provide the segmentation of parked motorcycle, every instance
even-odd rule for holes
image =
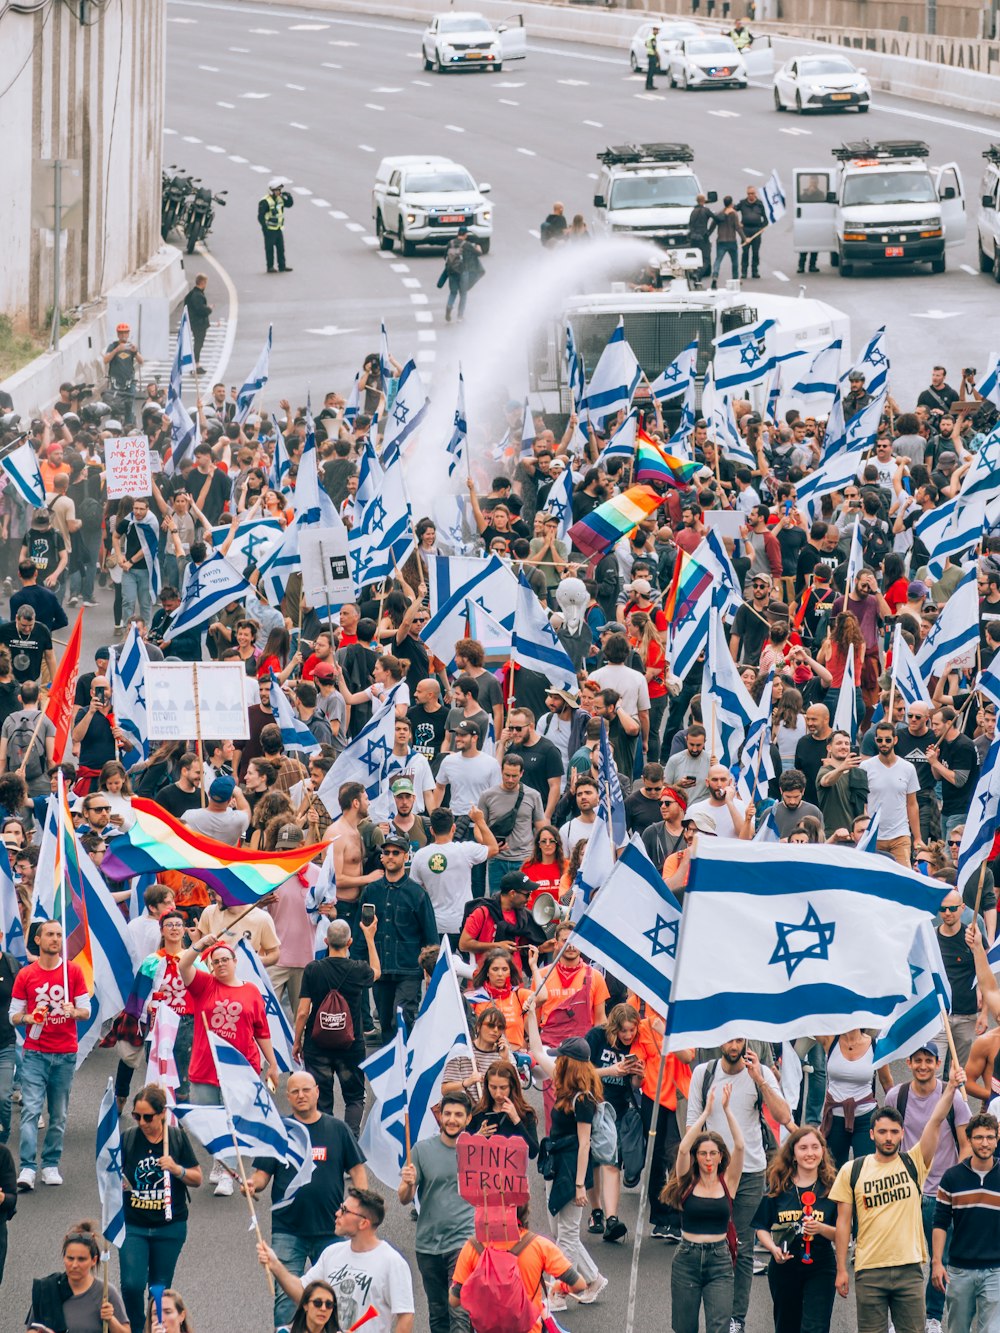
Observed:
[[[172,176],[166,172],[162,172],[161,203],[161,234],[164,240],[168,240],[170,234],[184,216],[188,200],[199,180],[183,174],[183,169],[171,164],[168,171],[178,173]]]
[[[189,203],[184,223],[184,230],[186,241],[186,254],[192,254],[197,243],[208,235],[214,222],[214,204],[225,206],[227,190],[215,195],[208,187],[199,187],[194,190],[193,197]]]

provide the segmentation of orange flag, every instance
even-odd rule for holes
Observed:
[[[56,671],[45,710],[46,715],[55,727],[53,758],[55,763],[61,763],[68,745],[74,708],[74,699],[79,671],[82,641],[82,626],[83,610],[78,615],[65,650]]]

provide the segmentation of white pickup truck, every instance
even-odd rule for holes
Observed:
[[[372,213],[380,248],[387,251],[396,246],[406,257],[415,254],[417,245],[445,247],[463,226],[476,238],[483,253],[489,252],[493,228],[492,206],[485,197],[492,189],[488,183],[477,184],[466,168],[445,157],[410,155],[384,158],[378,167],[372,193]]]

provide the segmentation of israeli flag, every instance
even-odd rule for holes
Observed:
[[[834,395],[824,433],[821,460],[821,465],[845,452],[847,444],[847,435],[843,401],[838,390]]]
[[[463,373],[459,363],[458,380],[458,396],[453,421],[453,432],[446,448],[449,455],[448,474],[450,478],[465,459],[468,445],[468,429],[465,400],[465,390]]]
[[[691,605],[685,608],[683,616],[669,624],[668,629],[669,643],[668,656],[673,674],[683,681],[706,647],[709,633],[710,613],[713,603],[713,586],[709,585]]]
[[[810,395],[839,396],[839,370],[842,352],[842,339],[835,339],[816,352],[812,357],[809,365],[792,387],[792,394]]]
[[[267,384],[269,376],[269,361],[272,345],[273,328],[270,324],[266,339],[255,366],[237,394],[235,418],[240,425],[244,424],[251,410],[255,399]]]
[[[917,659],[903,635],[902,626],[897,623],[894,632],[892,656],[891,680],[898,692],[908,705],[919,703],[931,705],[931,699],[925,682],[917,665]]]
[[[392,406],[387,409],[385,433],[383,439],[383,457],[393,448],[401,451],[417,430],[427,413],[429,400],[415,362],[412,358],[406,362],[399,377]]]
[[[940,579],[944,572],[946,559],[950,558],[953,563],[959,563],[959,557],[968,552],[970,557],[974,553],[970,550],[981,542],[987,518],[985,493],[979,492],[968,502],[963,502],[961,498],[950,501],[930,512],[934,514],[944,509],[946,521],[943,530],[939,531],[935,544],[931,546],[924,539],[924,544],[930,553],[927,568],[932,579]]]
[[[237,940],[236,955],[236,973],[240,982],[252,984],[262,995],[271,1040],[279,1069],[286,1074],[300,1067],[292,1058],[292,1048],[294,1044],[294,1033],[276,994],[270,978],[258,956],[245,938]]]
[[[241,574],[248,566],[257,567],[265,556],[282,538],[287,530],[277,519],[249,516],[239,523],[225,553],[226,557]],[[229,538],[232,530],[229,526],[221,525],[211,530],[213,550],[219,550]]]
[[[884,408],[887,394],[884,389],[872,396],[871,401],[862,410],[851,417],[846,426],[845,437],[845,448],[847,452],[855,455],[869,449],[874,445]]]
[[[378,1179],[390,1186],[397,1186],[406,1158],[406,1120],[407,1116],[406,1071],[407,1052],[404,1020],[401,1009],[397,1009],[396,1032],[393,1041],[361,1063],[371,1087],[374,1101],[361,1132],[359,1143],[368,1167]]]
[[[389,349],[388,337],[385,323],[383,320],[380,325],[380,350],[379,354],[380,370],[386,395],[388,396],[390,382],[394,379],[392,360]]]
[[[127,769],[150,755],[145,694],[148,657],[144,642],[133,624],[118,651],[112,653],[108,669],[111,680],[113,712],[118,725],[133,741],[133,747],[122,752],[121,760]]]
[[[962,502],[967,502],[972,496],[985,492],[993,495],[997,486],[997,475],[1000,470],[1000,424],[998,424],[982,443],[974,455],[973,460],[963,479],[959,497]]]
[[[992,742],[987,754],[969,808],[960,846],[957,867],[957,883],[961,888],[971,875],[975,874],[990,856],[996,832],[1000,826],[1000,736]]]
[[[679,904],[648,857],[639,836],[633,835],[607,879],[592,897],[575,930],[574,941],[586,958],[604,967],[660,1013],[667,1013],[677,958],[681,913]]]
[[[572,524],[573,475],[571,469],[566,465],[550,489],[543,512],[556,518],[559,523],[557,538],[561,541],[567,541],[569,529]]]
[[[735,614],[743,602],[742,592],[733,565],[718,530],[710,527],[706,536],[695,550],[692,557],[696,562],[713,573],[716,596],[715,600],[719,603],[720,614],[725,618]],[[717,596],[720,592],[724,594],[724,602]],[[714,589],[708,589],[710,597]]]
[[[325,525],[335,527],[341,526],[341,520],[328,494],[319,484],[318,455],[314,422],[310,403],[306,413],[306,435],[298,467],[293,501],[297,522],[303,526],[314,526]]]
[[[249,584],[220,553],[214,553],[200,564],[191,563],[186,567],[182,600],[170,629],[175,636],[197,627],[215,615],[231,602],[240,601],[251,589]]]
[[[955,591],[946,603],[916,655],[917,665],[926,684],[933,677],[942,677],[949,666],[956,662],[964,664],[973,660],[980,640],[979,604],[976,579],[976,565],[968,567]]]
[[[708,719],[709,730],[712,726],[711,717],[713,711],[716,719],[718,743],[716,748],[716,736],[709,736],[710,752],[719,755],[719,762],[730,768],[736,766],[738,753],[758,712],[758,708],[746,689],[726,641],[722,619],[718,608],[720,598],[714,596],[709,611],[708,649],[705,662],[701,695],[703,719]]]
[[[627,823],[624,799],[618,770],[609,741],[607,725],[602,718],[599,753],[598,775],[599,801],[602,817],[607,821],[612,840],[616,846],[622,846],[627,839]]]
[[[284,1117],[283,1122],[287,1136],[288,1150],[288,1165],[293,1168],[292,1176],[285,1186],[280,1200],[272,1201],[272,1216],[287,1209],[295,1202],[298,1192],[310,1183],[314,1169],[314,1162],[311,1138],[307,1126],[292,1117]]]
[[[690,438],[697,419],[696,403],[697,399],[697,381],[692,381],[686,388],[683,396],[679,421],[677,426],[669,441],[669,450],[686,461],[692,461]]]
[[[356,372],[353,385],[345,404],[344,413],[344,422],[349,428],[353,428],[355,420],[360,410],[360,391],[359,386],[360,372]]]
[[[242,1152],[274,1157],[283,1162],[289,1159],[289,1147],[287,1132],[269,1090],[261,1076],[238,1050],[209,1030],[205,1034],[213,1059],[224,1110]],[[224,1150],[215,1155],[236,1157],[236,1150],[230,1137],[228,1153]],[[179,1105],[176,1110],[179,1116],[182,1109]]]
[[[620,316],[617,327],[602,352],[590,382],[585,401],[587,412],[594,421],[604,419],[630,407],[632,398],[641,378],[641,369],[633,351],[625,338],[623,320]]]
[[[742,801],[756,805],[767,797],[768,783],[774,776],[770,750],[772,698],[774,671],[773,665],[769,671],[755,716],[748,726],[740,760],[740,767],[736,782],[737,795]]]
[[[936,932],[930,922],[924,921],[917,926],[908,960],[911,973],[911,991],[895,1009],[873,1045],[874,1068],[878,1069],[893,1061],[905,1059],[933,1039],[942,1028],[942,1006],[951,1011],[951,989],[941,955]]]
[[[412,517],[404,486],[402,465],[397,455],[397,461],[384,471],[379,491],[359,513],[349,533],[348,546],[354,586],[359,594],[368,585],[391,576],[395,570],[401,567],[414,547]]]
[[[768,178],[761,189],[761,195],[767,214],[769,224],[774,225],[784,216],[787,210],[786,197],[776,168]]]
[[[307,726],[297,716],[289,699],[285,694],[277,677],[272,669],[270,673],[270,699],[276,722],[281,732],[282,743],[286,751],[298,756],[303,754],[311,755],[320,753],[321,747]]]
[[[263,552],[258,564],[258,586],[263,589],[272,604],[278,607],[284,596],[290,576],[301,569],[299,536],[301,528],[297,517]]]
[[[164,459],[164,472],[171,476],[178,468],[182,459],[191,452],[198,441],[198,428],[182,401],[182,385],[184,372],[193,368],[195,363],[188,311],[184,307],[179,324],[175,353],[170,372],[166,406],[166,414],[171,423],[171,443]]]
[[[529,397],[525,394],[522,416],[522,425],[520,445],[520,460],[532,461],[534,456],[533,445],[536,438],[533,413],[530,407]]]
[[[572,662],[555,633],[541,604],[522,573],[518,576],[518,592],[512,638],[512,662],[545,676],[554,688],[573,690],[578,684],[576,671]]]
[[[123,1179],[122,1150],[119,1121],[113,1078],[109,1077],[105,1093],[100,1104],[96,1144],[96,1165],[98,1190],[101,1202],[101,1233],[107,1242],[120,1248],[125,1238],[125,1225],[123,1199]]]
[[[857,850],[874,854],[878,854],[877,843],[879,837],[881,808],[877,808],[870,817],[866,830],[857,843]]]
[[[860,530],[860,520],[856,519],[853,526],[846,570],[845,586],[850,596],[856,580],[864,567],[864,563]]]
[[[0,951],[8,953],[23,965],[27,960],[27,954],[17,895],[6,845],[0,843]]]
[[[760,843],[775,843],[780,842],[781,838],[775,815],[775,804],[773,801],[768,807],[766,813],[761,820],[759,817],[752,841]]]
[[[1000,357],[994,352],[990,354],[989,363],[991,368],[978,387],[978,391],[982,397],[1000,409]]]
[[[854,644],[848,646],[842,682],[839,691],[833,719],[834,730],[842,730],[850,736],[852,748],[856,740],[858,724],[856,701],[857,697],[855,685],[855,655]]]
[[[859,858],[854,850],[825,845],[774,844],[698,838],[685,895],[668,1024],[671,1048],[718,1045],[736,1036],[777,1041],[856,1026],[883,1029],[899,1004],[913,993],[909,956],[917,926],[937,911],[948,887],[904,868],[885,857]],[[872,930],[873,912],[880,928]]]
[[[78,1045],[76,1064],[77,1070],[101,1037],[103,1026],[115,1017],[124,1009],[134,981],[134,969],[128,947],[125,920],[98,868],[80,846],[78,836],[73,832],[77,855],[83,880],[88,932],[93,963],[94,987],[89,1018],[78,1023]],[[42,858],[40,853],[38,873],[42,873]]]
[[[395,706],[395,689],[390,692],[382,703],[374,707],[372,717],[336,759],[324,778],[317,794],[320,800],[330,808],[330,802],[336,807],[338,793],[344,782],[354,781],[362,783],[368,794],[370,802],[378,802],[381,795],[383,804],[388,809],[388,794],[382,792],[383,774],[394,744]]]
[[[573,404],[573,410],[577,420],[569,448],[570,453],[576,455],[582,454],[586,450],[588,443],[588,435],[586,427],[587,415],[585,402],[586,392],[585,372],[582,360],[576,350],[571,326],[567,324],[565,328],[565,354],[567,381]]]
[[[596,466],[605,469],[612,458],[620,458],[631,462],[634,456],[636,447],[636,435],[638,424],[638,410],[633,408],[627,414],[611,435],[596,461]]]
[[[714,340],[715,350],[713,364],[715,388],[719,391],[746,388],[763,381],[776,363],[775,354],[768,349],[768,334],[775,325],[774,319],[766,319],[754,325],[744,327]]]
[[[722,390],[710,371],[706,373],[703,389],[703,409],[709,422],[709,436],[731,461],[753,468],[757,467],[757,461],[745,438],[741,435],[735,419],[730,395]]]
[[[994,671],[991,665],[981,671],[975,686],[976,691],[990,700],[999,711],[1000,709],[1000,679]]]
[[[276,425],[275,430],[275,445],[272,463],[268,475],[268,483],[272,489],[282,492],[286,491],[286,480],[291,466],[291,462],[282,432]]]
[[[606,821],[602,818],[598,818],[586,843],[586,848],[573,884],[573,896],[570,906],[570,919],[577,923],[589,906],[595,894],[607,881],[615,865],[615,857]]]
[[[686,392],[689,386],[696,381],[696,373],[698,349],[698,340],[696,336],[657,377],[650,386],[652,397],[660,401],[666,401]]]
[[[46,496],[36,454],[29,443],[25,443],[4,456],[0,461],[2,467],[28,505],[40,509],[46,506]]]
[[[883,325],[872,335],[858,364],[857,369],[863,372],[866,378],[865,387],[868,394],[874,397],[879,396],[883,391],[887,392],[887,384],[890,365],[886,344],[886,329]]]
[[[805,506],[813,507],[818,506],[822,496],[841,489],[855,479],[858,461],[856,455],[842,450],[832,456],[825,456],[818,467],[804,478],[796,487],[797,500],[800,511]]]
[[[427,555],[430,618],[419,636],[451,671],[453,665],[455,644],[465,636],[467,600],[471,600],[485,610],[509,632],[513,630],[518,591],[517,581],[509,567],[492,554],[486,559],[474,556]]]
[[[127,522],[134,530],[142,550],[149,575],[152,598],[154,602],[159,599],[161,586],[161,576],[159,556],[159,524],[150,511],[141,523],[131,516]]]

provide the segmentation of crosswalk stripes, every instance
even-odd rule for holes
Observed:
[[[220,320],[208,329],[202,349],[200,364],[204,367],[204,373],[198,377],[203,394],[215,382],[226,340],[227,320]],[[142,384],[155,380],[164,388],[168,384],[176,348],[176,331],[171,337],[171,354],[166,360],[147,360],[142,367]],[[194,377],[191,373],[184,375],[182,390],[185,400],[192,399],[195,391]]]

